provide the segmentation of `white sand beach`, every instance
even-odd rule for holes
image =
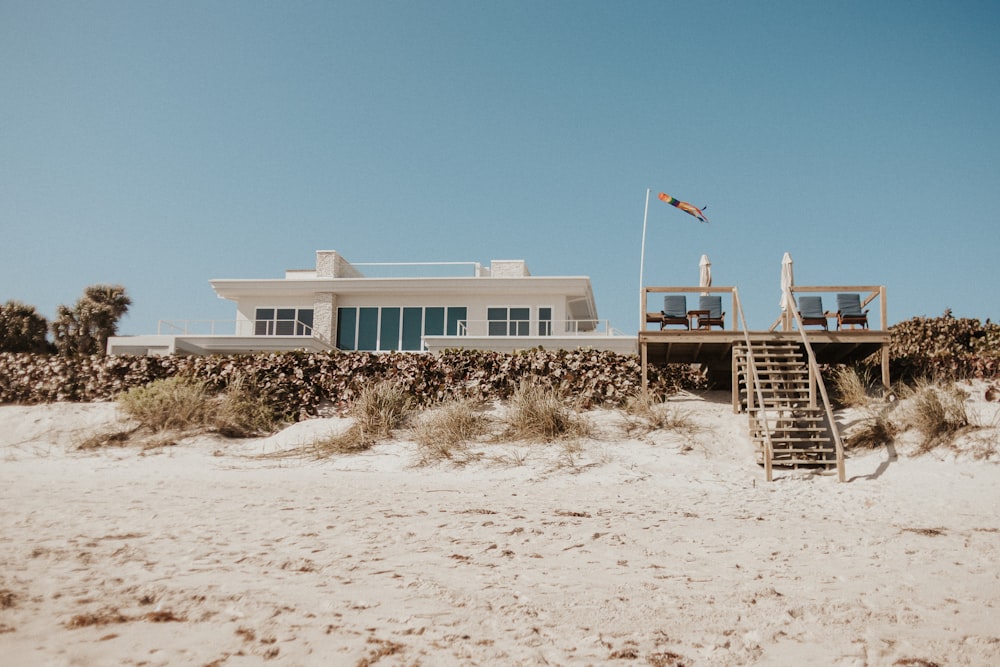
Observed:
[[[338,417],[305,421],[268,438],[241,441],[203,435],[147,452],[133,446],[78,452],[79,442],[119,419],[115,404],[0,405],[0,658],[3,665],[640,665],[1000,665],[1000,466],[957,448],[916,456],[886,448],[849,456],[843,485],[834,476],[780,471],[770,484],[754,461],[743,415],[733,415],[727,393],[676,398],[699,428],[685,435],[656,431],[634,439],[623,436],[615,410],[587,412],[601,433],[569,458],[554,445],[490,445],[483,460],[460,468],[447,463],[418,468],[416,445],[402,437],[360,455],[323,460],[259,458],[346,426]],[[973,444],[999,449],[996,404],[975,402],[983,428],[967,436]]]

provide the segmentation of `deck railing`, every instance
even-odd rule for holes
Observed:
[[[824,304],[826,313],[832,324],[836,324],[837,319],[835,295],[841,293],[856,293],[860,295],[862,309],[871,312],[873,303],[877,301],[877,318],[874,312],[869,318],[868,329],[885,331],[888,327],[886,297],[886,287],[882,285],[833,285],[821,286],[795,285],[790,288],[789,303],[797,303],[793,295],[802,293],[827,295],[831,298],[829,302]],[[650,325],[658,325],[661,315],[660,304],[651,302],[650,295],[679,294],[732,294],[732,305],[728,312],[724,304],[723,310],[732,314],[732,330],[739,330],[737,311],[737,291],[735,287],[652,286],[642,288],[642,312],[639,331],[650,331]],[[789,310],[782,310],[774,322],[766,331],[784,330],[790,331],[797,320]],[[689,315],[697,310],[697,300],[687,303]],[[689,317],[692,324],[697,320],[693,314]],[[830,304],[834,306],[834,310],[829,309]]]
[[[839,482],[845,482],[845,469],[843,444],[834,417],[832,406],[814,352],[810,343],[798,309],[794,307],[792,314],[798,329],[807,355],[810,381],[810,393],[814,387],[818,387],[823,403],[830,430],[834,440]],[[792,289],[785,290],[785,296],[790,302],[793,296]],[[880,291],[884,302],[884,286]],[[870,302],[870,298],[865,303]]]
[[[647,324],[660,322],[661,311],[657,304],[649,304],[649,294],[686,294],[713,295],[717,294],[731,296],[731,306],[727,309],[723,304],[723,311],[731,316],[732,330],[738,329],[738,297],[736,287],[729,286],[717,287],[668,286],[670,287],[651,286],[642,288],[642,313],[639,331],[647,331]],[[693,313],[697,310],[697,299],[692,303],[688,303],[688,311],[692,320],[696,317]]]
[[[323,337],[310,326],[299,321],[251,320],[159,320],[157,330],[158,335],[211,336],[235,336],[239,337],[256,336],[266,337],[271,336],[291,336],[322,339]]]
[[[794,285],[789,288],[789,293],[785,297],[786,301],[793,304],[798,304],[793,295],[800,293],[828,295],[834,299],[829,303],[824,304],[826,316],[836,322],[837,315],[836,310],[830,310],[829,306],[836,303],[836,294],[843,293],[855,293],[860,295],[862,309],[870,310],[869,305],[878,300],[878,326],[872,321],[874,317],[869,320],[869,329],[886,330],[888,326],[887,321],[886,287],[882,285],[845,285],[823,286]],[[779,328],[783,330],[791,330],[793,322],[797,322],[801,327],[801,322],[785,309],[770,327],[768,331],[773,331]]]

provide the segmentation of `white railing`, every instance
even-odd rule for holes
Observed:
[[[159,320],[157,330],[158,335],[217,336],[275,336],[322,337],[309,326],[301,322],[264,320]]]
[[[364,276],[368,278],[435,277],[476,277],[484,275],[483,267],[477,262],[352,262],[352,266],[365,268]]]
[[[595,336],[612,336],[624,334],[611,326],[609,320],[569,320],[564,322],[513,320],[463,320],[458,322],[457,336],[499,337],[578,336],[582,335]]]

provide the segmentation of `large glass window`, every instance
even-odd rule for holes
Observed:
[[[463,335],[468,313],[466,307],[387,307],[383,308],[363,307],[359,308],[339,308],[337,319],[337,347],[342,350],[390,351],[395,350],[418,351],[422,349],[422,336]]]
[[[380,318],[379,349],[384,351],[395,350],[399,349],[400,329],[400,308],[381,308]]]
[[[357,330],[357,308],[338,308],[337,327],[337,347],[342,350],[354,350]]]
[[[378,336],[378,317],[379,309],[374,307],[364,307],[359,309],[359,318],[357,342],[357,350],[374,351],[377,349]]]
[[[257,308],[255,312],[254,335],[267,336],[312,335],[313,309],[277,308]]]
[[[422,329],[423,309],[419,307],[408,307],[403,309],[402,331],[401,344],[400,350],[418,350],[422,349]]]

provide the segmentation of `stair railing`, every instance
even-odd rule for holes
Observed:
[[[807,355],[810,376],[815,378],[815,382],[819,389],[823,402],[830,429],[834,439],[838,476],[840,483],[845,481],[844,453],[843,444],[837,428],[828,394],[815,356],[803,326],[801,316],[796,307],[792,307],[791,309]],[[785,298],[785,303],[794,304],[796,303],[789,288],[785,288],[784,292]]]
[[[733,294],[744,337],[746,348],[746,361],[749,373],[749,379],[757,398],[758,412],[763,428],[765,445],[764,458],[766,481],[773,481],[772,461],[773,457],[773,447],[771,437],[771,431],[768,419],[767,413],[748,329],[737,288],[733,287]],[[748,386],[748,401],[750,397],[751,388]],[[748,407],[748,417],[752,417],[749,406]]]

